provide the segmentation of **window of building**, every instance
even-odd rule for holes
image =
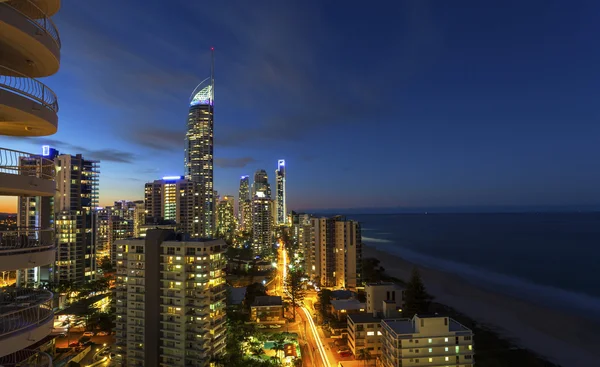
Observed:
[[[460,346],[459,348],[459,346],[455,346],[455,352],[458,353],[459,353]]]
[[[433,362],[433,358],[429,358],[429,361],[430,363]]]
[[[450,340],[448,338],[444,338],[444,341],[447,342]]]
[[[428,343],[432,343],[432,339],[430,337],[428,340]]]
[[[419,340],[417,339],[416,338],[415,343],[419,343]]]
[[[468,345],[468,349],[471,350],[472,350],[472,345]]]
[[[432,348],[429,348],[428,351],[430,354],[432,352]]]
[[[449,348],[447,347],[445,347],[445,351],[448,352],[449,350]]]
[[[469,341],[473,338],[470,336],[465,336],[464,339],[465,341]]]
[[[449,361],[449,357],[445,357],[445,361]]]
[[[368,331],[367,334],[367,336],[372,336],[376,334],[372,331]]]
[[[472,359],[472,355],[465,355],[465,359]]]

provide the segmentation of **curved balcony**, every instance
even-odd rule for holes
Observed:
[[[52,358],[46,353],[38,351],[25,349],[6,356],[0,358],[0,366],[7,367],[52,367]]]
[[[46,12],[30,0],[9,0],[0,2],[0,47],[3,51],[0,60],[3,64],[24,74],[34,77],[50,76],[58,71],[60,62],[60,54],[61,42],[58,30]],[[54,1],[41,1],[45,4]]]
[[[0,271],[7,271],[34,267],[53,263],[55,259],[54,229],[24,228],[10,231],[0,231]]]
[[[53,325],[53,318],[52,301],[53,295],[50,291],[42,290],[15,288],[3,288],[0,294],[0,343],[1,347],[0,358],[26,348],[31,345],[36,343],[51,333]]]
[[[39,81],[4,66],[0,66],[0,134],[15,136],[44,136],[56,133],[58,122],[58,103],[56,94],[49,88]]]
[[[23,196],[53,196],[56,190],[55,177],[55,169],[53,161],[33,154],[2,148],[0,148],[0,195]]]

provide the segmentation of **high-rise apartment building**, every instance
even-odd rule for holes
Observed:
[[[241,176],[240,183],[238,198],[238,221],[240,226],[242,230],[247,230],[251,229],[245,227],[244,212],[244,203],[248,200],[250,200],[250,189],[249,176],[245,175]]]
[[[145,211],[147,224],[163,224],[166,222],[176,223],[179,230],[190,235],[193,238],[204,237],[204,228],[201,221],[202,191],[202,186],[198,183],[180,176],[166,176],[160,180],[156,180],[145,185]]]
[[[362,240],[360,224],[341,216],[336,216],[331,218],[311,218],[311,254],[306,258],[307,264],[307,271],[312,278],[323,286],[355,289],[360,283],[362,252]]]
[[[271,191],[266,170],[257,170],[254,176],[254,181],[252,189],[253,194],[252,203],[252,218],[253,240],[253,246],[256,252],[264,251],[272,246],[273,228],[273,203],[271,199]]]
[[[417,367],[434,366],[446,366],[469,367],[474,366],[473,334],[471,330],[451,318],[440,316],[433,316],[429,317],[416,315],[411,319],[390,319],[381,321],[381,347],[382,351],[380,359],[382,367],[390,367],[413,366]]]
[[[252,200],[248,199],[243,202],[243,208],[242,206],[243,214],[243,225],[244,231],[249,231],[253,229],[252,204]]]
[[[34,3],[30,1],[0,1],[0,135],[13,136],[46,136],[56,133],[58,125],[58,104],[56,95],[50,88],[35,78],[51,76],[59,70],[61,42],[58,31],[51,18],[60,8],[60,1],[49,1],[41,0]],[[0,195],[31,198],[19,201],[19,224],[16,229],[0,230],[0,272],[9,272],[43,266],[52,269],[55,259],[56,249],[54,231],[51,222],[53,199],[56,190],[54,161],[40,155],[21,152],[1,147],[0,152]],[[36,344],[51,334],[54,315],[52,305],[53,294],[48,290],[25,287],[19,280],[14,287],[0,289],[0,318],[1,322],[0,349],[0,364],[50,366],[53,362],[48,354],[36,352]]]
[[[127,367],[135,366],[206,367],[213,357],[223,354],[225,346],[225,306],[226,294],[224,269],[226,262],[224,255],[227,246],[223,240],[188,240],[182,235],[169,230],[149,230],[144,238],[117,241],[117,274],[114,300],[116,307],[116,343],[119,357]]]
[[[133,238],[137,238],[141,237],[141,227],[146,224],[146,215],[145,204],[143,200],[138,201],[134,201],[135,205],[133,213]]]
[[[236,221],[234,213],[234,196],[225,195],[222,200],[219,200],[217,208],[217,223],[216,227],[217,231],[217,235],[219,238],[232,239],[235,233]]]
[[[316,263],[312,242],[313,237],[312,234],[311,214],[297,213],[292,211],[290,222],[292,226],[291,231],[293,238],[297,241],[299,253],[302,261],[302,266],[304,266],[307,274],[316,274],[316,267],[312,270],[312,264]],[[307,267],[310,263],[311,267]]]
[[[139,205],[143,205],[143,201],[139,202],[126,201],[115,201],[113,206],[108,206],[104,208],[98,208],[94,211],[97,230],[96,241],[97,260],[98,264],[107,256],[113,263],[116,259],[116,248],[115,241],[128,238],[135,237],[135,219],[136,209]]]
[[[215,206],[213,187],[213,150],[214,116],[214,56],[211,65],[211,76],[203,81],[196,87],[191,96],[187,124],[185,155],[185,175],[187,179],[199,184],[199,207],[198,220],[201,237],[208,238],[213,235],[215,220],[214,216]]]
[[[276,182],[276,225],[283,225],[287,224],[286,192],[285,183],[286,179],[285,166],[285,160],[278,160],[278,167],[275,172]]]
[[[56,235],[58,243],[56,261],[54,268],[54,282],[72,282],[79,283],[95,279],[96,271],[96,237],[97,230],[92,211],[98,206],[98,196],[99,162],[85,159],[80,154],[74,155],[63,154],[55,156],[54,160],[56,167],[56,180],[57,186],[54,201]]]
[[[272,227],[272,202],[269,198],[255,196],[252,202],[252,212],[253,244],[254,249],[257,253],[263,251],[271,247],[273,243],[272,239],[273,235]]]
[[[254,182],[252,188],[252,197],[258,197],[271,199],[271,189],[266,171],[261,169],[256,171],[254,177]]]

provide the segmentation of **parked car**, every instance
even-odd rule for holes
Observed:
[[[352,352],[350,351],[344,351],[340,353],[340,356],[343,357],[347,357],[352,355]]]
[[[105,331],[101,331],[97,333],[96,336],[105,336],[109,335],[109,332]]]
[[[345,352],[349,352],[350,351],[347,347],[345,348],[341,348],[337,350],[337,354],[338,353],[340,354]]]
[[[85,333],[84,331],[83,336],[92,337],[95,335],[94,332],[88,331],[86,332]]]
[[[76,342],[72,342],[67,345],[70,347],[77,347],[81,344],[79,342],[75,341]]]

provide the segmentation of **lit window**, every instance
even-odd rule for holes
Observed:
[[[432,343],[432,339],[428,339],[428,343]]]
[[[376,334],[372,331],[368,331],[367,334],[367,336],[372,336]]]
[[[429,358],[429,362],[433,362],[433,358]]]
[[[443,341],[448,342],[448,338],[444,338],[446,339]]]
[[[430,354],[432,352],[432,348],[430,348],[428,350]]]
[[[445,357],[445,361],[449,361],[449,357]]]
[[[449,348],[447,347],[445,347],[445,351],[448,352],[449,350]]]
[[[377,335],[380,336],[383,334],[379,331],[377,331]]]
[[[472,345],[468,345],[468,349],[471,350],[472,350]]]
[[[460,347],[459,346],[455,346],[455,352],[458,353],[459,353],[459,349]]]

